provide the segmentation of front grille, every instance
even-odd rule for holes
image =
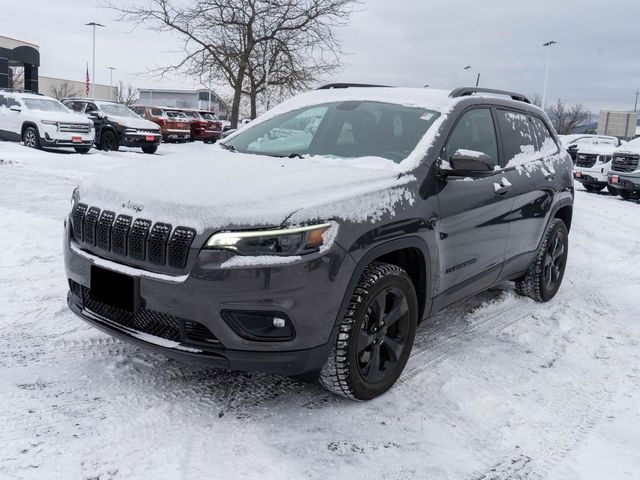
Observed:
[[[638,167],[640,157],[638,156],[615,155],[612,162],[611,169],[612,171],[625,172],[631,172],[635,171]]]
[[[88,124],[63,123],[58,123],[58,128],[60,132],[77,133],[83,133],[88,134],[92,127]]]
[[[585,168],[589,168],[593,167],[596,163],[598,155],[594,154],[586,154],[578,153],[576,161],[576,166]]]
[[[111,211],[102,211],[98,208],[81,203],[75,206],[71,214],[71,220],[73,236],[76,241],[120,256],[148,262],[161,266],[167,265],[174,268],[185,269],[190,249],[196,234],[195,229],[182,226],[173,227],[169,224],[158,222],[154,224],[148,219],[135,219],[127,215],[116,215]]]
[[[144,308],[135,313],[122,310],[92,299],[90,295],[90,289],[72,280],[68,280],[71,291],[85,309],[116,324],[132,330],[169,340],[182,343],[205,343],[215,345],[220,345],[219,341],[206,326],[195,321],[187,320],[168,314]]]
[[[130,129],[134,132],[146,134],[153,134],[157,135],[160,134],[160,130],[154,129]]]

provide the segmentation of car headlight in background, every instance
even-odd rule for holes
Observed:
[[[222,232],[212,235],[207,242],[205,248],[227,250],[242,255],[250,256],[265,255],[285,256],[298,255],[316,252],[323,248],[328,248],[334,240],[337,224],[329,222],[320,224],[278,229],[255,231],[240,231]]]
[[[41,120],[41,123],[47,125],[52,125],[57,126],[58,124],[58,122],[57,121],[45,120]]]

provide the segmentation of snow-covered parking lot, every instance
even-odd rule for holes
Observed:
[[[640,479],[640,205],[607,195],[588,194],[578,185],[568,266],[561,292],[547,305],[516,296],[509,283],[456,305],[420,327],[413,354],[399,383],[388,393],[369,403],[355,403],[331,396],[320,388],[273,376],[208,370],[172,361],[113,339],[83,323],[66,308],[67,285],[62,262],[62,224],[75,183],[84,176],[132,162],[154,162],[154,157],[131,151],[82,155],[30,150],[13,143],[0,144],[0,479],[298,479],[309,478],[469,480],[570,479]],[[174,156],[177,166],[197,150],[218,148],[199,144],[161,146],[157,154]]]

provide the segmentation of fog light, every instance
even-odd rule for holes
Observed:
[[[293,339],[295,335],[293,324],[287,315],[281,312],[237,311],[227,311],[221,311],[221,315],[227,324],[236,334],[245,339],[253,341],[284,341]]]

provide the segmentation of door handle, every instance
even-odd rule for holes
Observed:
[[[511,190],[512,184],[507,181],[506,179],[502,178],[500,182],[501,183],[494,183],[493,185],[495,194],[502,195],[506,194],[507,193]]]

